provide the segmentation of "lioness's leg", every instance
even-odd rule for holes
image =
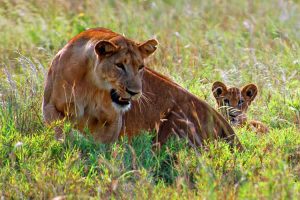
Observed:
[[[52,123],[56,121],[61,120],[64,118],[64,115],[56,109],[55,105],[54,105],[50,103],[46,105],[43,105],[43,116],[46,123],[46,124],[50,125]],[[57,126],[54,128],[55,132],[55,136],[57,140],[63,140],[63,132],[61,127]]]
[[[154,142],[160,146],[164,144],[170,136],[171,134],[175,133],[173,128],[173,124],[175,117],[170,112],[169,115],[166,116],[166,119],[163,119],[163,120],[159,126],[159,130],[158,128],[157,133],[155,140],[157,140]]]
[[[157,135],[157,141],[159,145],[163,145],[167,140],[170,136],[171,134],[175,134],[182,138],[184,138],[188,139],[189,143],[194,145],[201,146],[202,144],[202,139],[197,132],[199,131],[197,126],[183,113],[181,109],[177,108],[174,108],[170,110],[170,111],[165,117],[159,127],[159,129]]]

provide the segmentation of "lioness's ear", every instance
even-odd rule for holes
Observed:
[[[214,96],[217,100],[221,95],[222,97],[224,94],[227,90],[227,88],[225,84],[219,81],[217,81],[213,83],[212,90]]]
[[[108,55],[110,55],[118,50],[118,47],[116,45],[109,41],[103,40],[99,41],[95,46],[95,52],[101,57]]]
[[[256,85],[254,84],[249,84],[243,87],[241,92],[242,94],[246,101],[247,100],[249,102],[253,101],[257,94],[258,90]]]
[[[146,58],[154,52],[157,48],[158,43],[157,40],[153,39],[152,39],[150,40],[149,40],[145,42],[138,45],[138,47],[140,51],[143,58]]]

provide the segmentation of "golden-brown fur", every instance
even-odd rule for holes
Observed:
[[[255,99],[258,90],[256,84],[249,84],[241,88],[231,87],[228,88],[224,83],[218,81],[213,84],[212,89],[213,94],[217,102],[218,107],[225,118],[230,121],[232,125],[241,126],[246,126],[250,129],[258,133],[266,133],[269,131],[267,126],[262,123],[258,121],[252,120],[248,121],[246,115],[248,108],[251,104],[251,102]]]
[[[205,140],[213,140],[219,138],[225,139],[233,145],[235,143],[241,150],[242,148],[232,128],[222,116],[214,109],[209,105],[184,89],[180,86],[164,76],[148,68],[145,69],[143,80],[143,95],[138,102],[134,102],[131,109],[125,113],[122,135],[127,135],[131,138],[138,134],[143,130],[151,130],[156,129],[157,137],[157,142],[162,143],[166,142],[169,136],[174,133],[178,135],[189,139],[190,144],[194,145],[201,146]]]
[[[86,31],[74,37],[55,57],[49,70],[45,86],[43,106],[44,121],[48,124],[60,119],[66,119],[72,122],[76,128],[83,132],[86,126],[96,140],[103,142],[113,142],[120,133],[133,137],[143,130],[157,130],[157,140],[162,143],[166,141],[171,133],[176,133],[183,137],[188,137],[191,144],[202,145],[205,140],[209,139],[224,138],[232,144],[236,143],[241,148],[233,130],[224,118],[215,110],[205,102],[197,98],[172,81],[156,72],[147,68],[143,69],[143,59],[155,51],[157,42],[152,40],[139,44],[109,30],[100,28]],[[130,99],[137,99],[142,96],[138,101],[132,101],[131,109],[116,104],[117,100],[121,103]],[[61,137],[61,128],[57,126],[56,131],[58,137]]]
[[[43,102],[43,114],[45,122],[49,124],[57,120],[66,119],[75,124],[75,127],[82,131],[87,127],[90,131],[96,140],[107,143],[116,140],[119,134],[122,124],[122,113],[129,109],[131,100],[140,98],[142,91],[142,76],[144,69],[144,59],[156,50],[157,40],[149,40],[143,43],[138,43],[128,39],[121,35],[104,28],[95,28],[83,32],[76,36],[63,48],[59,51],[53,60],[46,79]],[[56,127],[56,136],[60,139],[62,135],[62,131],[60,127]]]

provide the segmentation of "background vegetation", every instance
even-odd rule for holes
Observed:
[[[237,0],[224,1],[218,0],[173,0],[153,1],[139,0],[125,1],[103,0],[75,0],[71,1],[57,0],[0,0],[0,7],[0,158],[0,199],[20,199],[48,199],[58,196],[70,198],[84,198],[185,199],[197,198],[220,199],[246,198],[251,199],[300,199],[300,130],[300,2],[296,0],[292,1],[254,0],[243,1]],[[185,141],[174,138],[158,152],[152,151],[151,134],[145,133],[137,138],[129,145],[126,139],[110,145],[95,144],[92,140],[78,135],[62,144],[54,140],[53,130],[42,125],[41,104],[44,76],[51,60],[59,49],[73,36],[85,29],[98,26],[105,27],[124,34],[128,37],[140,41],[153,37],[157,38],[160,43],[159,49],[149,61],[149,66],[170,77],[190,91],[214,106],[215,102],[211,93],[211,85],[216,80],[221,80],[230,85],[239,86],[252,82],[258,84],[260,92],[249,112],[250,118],[260,120],[270,126],[271,132],[266,135],[259,135],[243,129],[235,129],[247,150],[243,152],[230,151],[228,145],[220,141],[208,145],[206,149],[189,149]],[[64,129],[69,130],[70,126],[66,124]]]

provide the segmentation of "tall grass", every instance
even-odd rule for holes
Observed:
[[[6,199],[32,198],[47,199],[58,196],[70,198],[95,198],[174,199],[185,198],[230,199],[234,198],[261,199],[299,199],[300,193],[299,173],[300,167],[299,132],[300,124],[300,1],[239,1],[235,0],[225,1],[214,0],[210,1],[183,0],[145,1],[136,0],[130,1],[97,0],[83,1],[1,0],[0,5],[0,134],[0,197]],[[260,120],[269,126],[271,131],[266,135],[259,135],[244,129],[235,129],[247,151],[241,152],[230,151],[228,145],[220,141],[208,144],[206,149],[190,149],[186,142],[174,137],[159,151],[152,146],[152,134],[146,132],[129,143],[126,138],[110,145],[98,144],[88,137],[83,137],[73,130],[75,137],[68,137],[65,143],[61,144],[54,140],[53,130],[44,126],[41,114],[41,105],[44,77],[50,62],[58,50],[64,46],[71,37],[88,28],[100,26],[106,27],[139,41],[154,37],[160,42],[158,52],[148,60],[149,66],[170,77],[196,95],[214,106],[215,102],[211,93],[211,84],[217,79],[234,86],[241,86],[249,82],[255,82],[259,88],[259,95],[250,107],[249,118]],[[65,132],[71,131],[69,124],[65,124]]]

